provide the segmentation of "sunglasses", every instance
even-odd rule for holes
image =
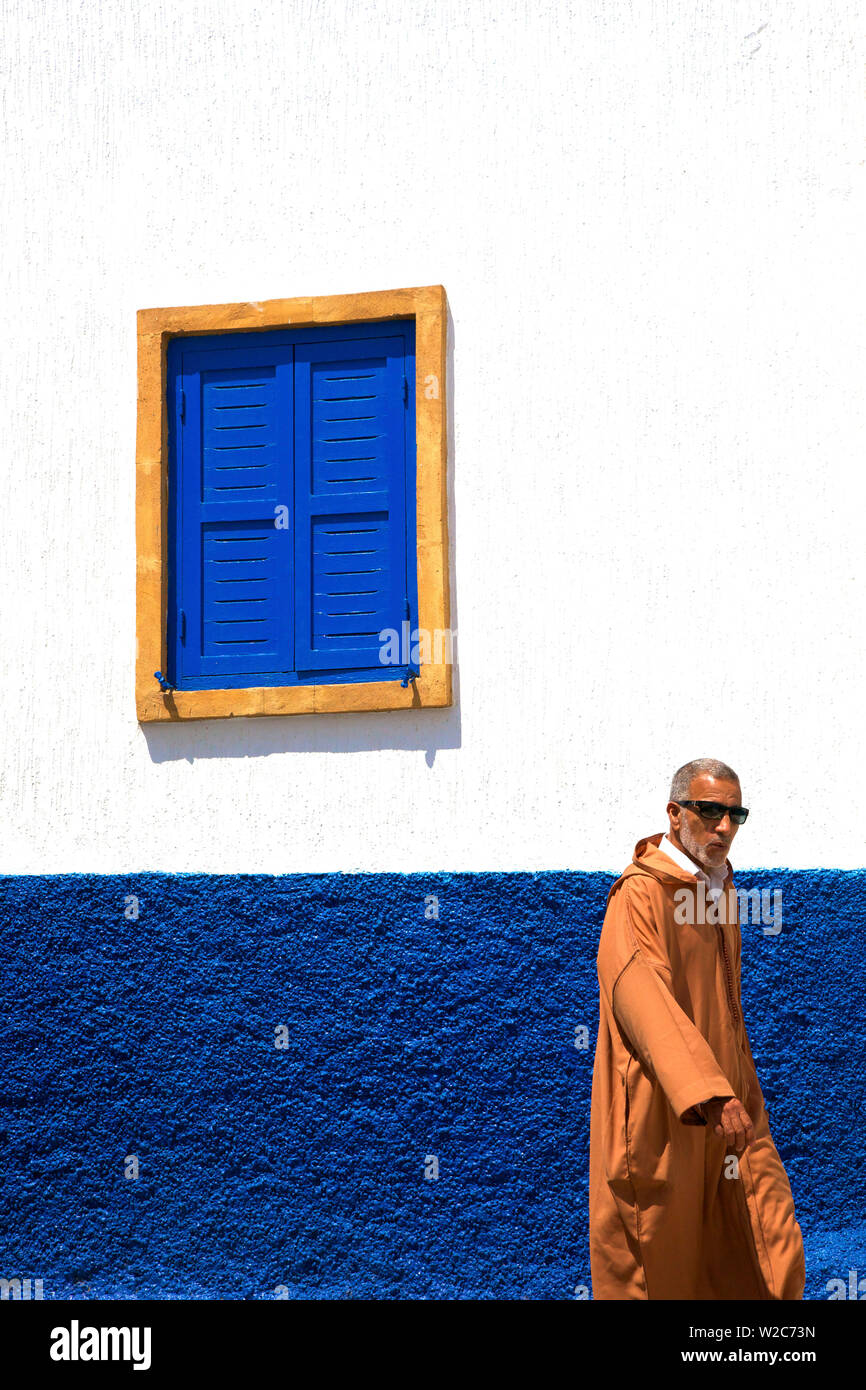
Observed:
[[[676,804],[696,810],[704,821],[716,821],[722,819],[727,813],[734,824],[741,825],[746,821],[749,813],[747,808],[740,806],[730,806],[712,801],[694,800],[680,800]]]

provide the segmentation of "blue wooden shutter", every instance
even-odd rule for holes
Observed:
[[[371,667],[371,679],[395,669],[380,664],[381,632],[390,628],[399,633],[407,615],[406,415],[408,394],[404,338],[384,332],[381,337],[351,338],[295,347],[295,661],[298,672],[355,671]]]
[[[176,642],[178,681],[212,678],[214,686],[228,683],[256,685],[255,676],[292,670],[292,531],[275,525],[277,506],[292,508],[292,346],[251,346],[230,349],[182,351],[178,398],[180,506]]]

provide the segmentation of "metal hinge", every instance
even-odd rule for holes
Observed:
[[[180,419],[181,423],[185,423],[186,407],[185,393],[183,389],[180,390]]]
[[[414,682],[420,674],[420,671],[413,667],[411,660],[405,669],[405,673],[400,683],[403,688],[406,688],[410,682]],[[411,609],[409,601],[407,597],[404,601],[404,620],[407,624],[411,624]],[[411,637],[411,627],[409,634]]]
[[[404,404],[408,404],[408,380],[405,375],[403,378],[403,396]]]
[[[180,640],[185,643],[186,633],[186,611],[180,608],[178,616]]]

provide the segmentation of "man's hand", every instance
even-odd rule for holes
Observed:
[[[751,1118],[741,1102],[735,1097],[714,1097],[702,1103],[704,1112],[716,1135],[725,1139],[727,1146],[740,1154],[755,1141],[755,1133]]]

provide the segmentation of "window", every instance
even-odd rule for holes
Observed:
[[[414,561],[416,547],[414,397],[414,322],[405,319],[388,325],[366,324],[174,339],[168,350],[168,410],[177,427],[169,441],[169,504],[168,680],[181,690],[404,678],[414,672],[409,649],[405,666],[382,662],[382,632],[401,631],[403,621],[417,624],[417,580]]]
[[[439,286],[356,296],[139,312],[138,587],[137,710],[141,721],[260,714],[443,706],[451,703],[448,609],[445,489],[445,295]]]

